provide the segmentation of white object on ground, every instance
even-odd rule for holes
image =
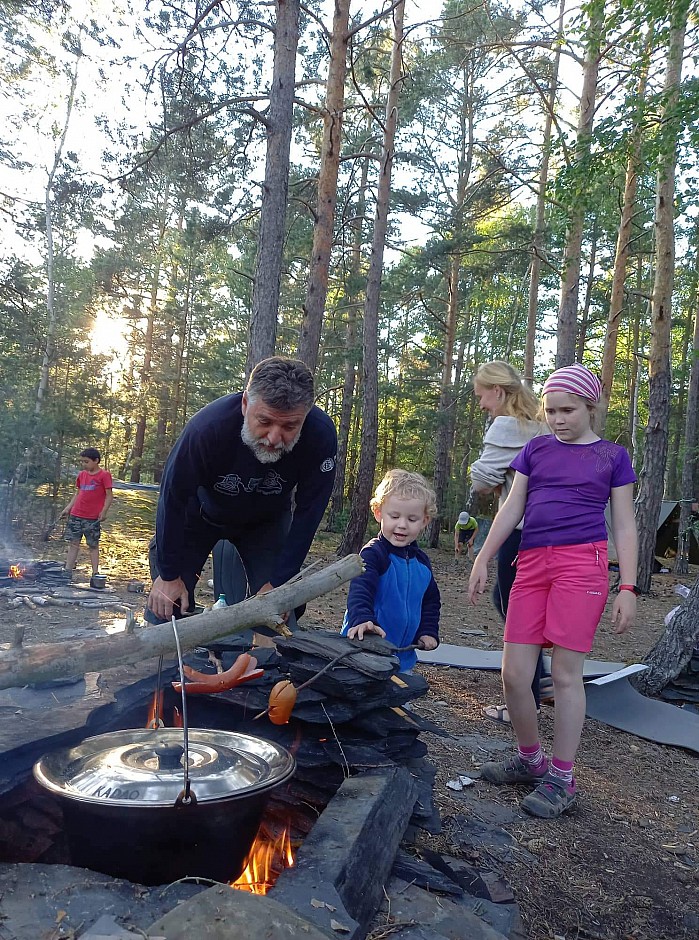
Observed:
[[[664,619],[664,625],[667,627],[674,616],[680,608],[678,605],[669,611],[666,615]]]
[[[649,668],[646,664],[637,663],[629,665],[613,673],[592,680],[587,684],[602,685],[644,671]]]

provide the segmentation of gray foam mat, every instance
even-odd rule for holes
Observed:
[[[465,646],[446,644],[441,644],[436,650],[428,651],[417,650],[418,661],[425,664],[446,665],[462,668],[496,671],[501,670],[502,656],[502,650],[487,650]],[[590,660],[586,660],[584,667],[584,678],[589,679],[610,674],[622,668],[625,664],[621,663]],[[550,657],[544,656],[545,667],[550,671]]]
[[[586,683],[586,715],[610,726],[658,743],[681,747],[699,754],[699,715],[673,705],[644,696],[631,685],[625,676],[617,680],[598,685],[594,683]]]

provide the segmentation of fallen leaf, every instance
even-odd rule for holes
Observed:
[[[350,928],[334,919],[331,919],[330,924],[331,928],[336,931],[344,933],[349,933],[351,932]]]
[[[327,907],[324,901],[312,898],[310,903],[313,908],[319,909]]]

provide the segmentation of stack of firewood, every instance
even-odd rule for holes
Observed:
[[[286,746],[295,756],[298,770],[288,786],[274,792],[271,810],[292,815],[293,825],[302,832],[309,831],[315,819],[346,777],[395,764],[407,767],[418,783],[418,797],[411,822],[432,832],[440,832],[440,821],[432,797],[435,769],[426,761],[427,745],[420,737],[421,732],[444,733],[435,725],[404,706],[412,700],[426,694],[428,687],[422,675],[398,673],[399,663],[392,645],[375,636],[360,643],[326,631],[298,632],[290,638],[277,640],[277,650],[251,650],[265,670],[261,678],[217,695],[190,696],[188,703],[192,726],[215,726],[259,735]],[[286,677],[300,690],[288,724],[275,726],[267,716],[268,695],[275,684]],[[202,650],[188,661],[200,671],[227,668],[244,646],[233,644],[224,649]]]

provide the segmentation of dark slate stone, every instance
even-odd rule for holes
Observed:
[[[164,888],[147,888],[80,868],[62,865],[22,864],[0,864],[0,895],[2,899],[2,921],[0,935],[15,940],[36,940],[40,937],[58,936],[57,925],[60,921],[61,936],[77,935],[96,922],[106,911],[123,927],[145,931],[154,920],[203,890],[202,885],[180,883]]]

